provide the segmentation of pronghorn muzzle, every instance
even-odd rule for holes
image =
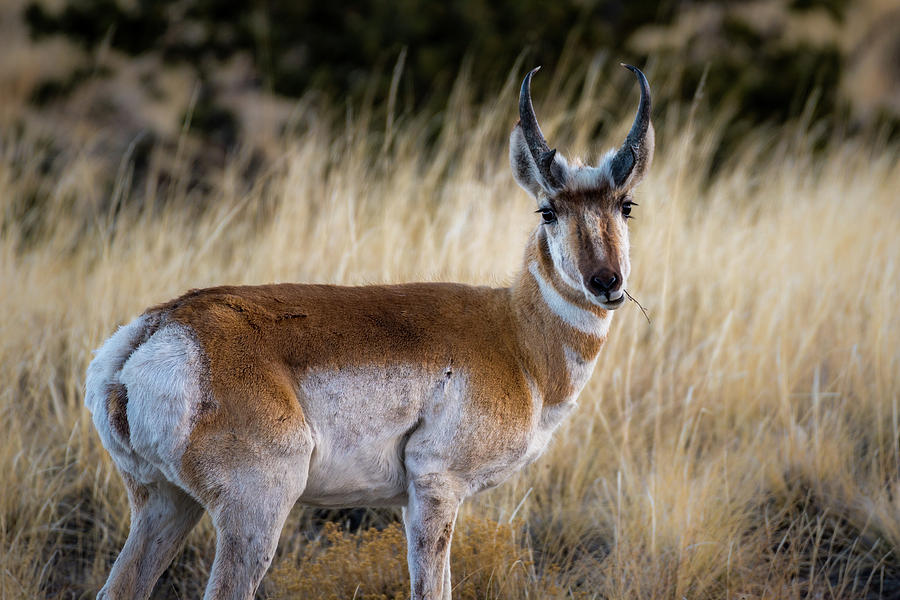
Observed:
[[[607,308],[617,308],[624,300],[624,293],[622,290],[623,280],[621,274],[608,268],[602,268],[589,278],[586,283],[587,290],[596,296],[597,300]]]

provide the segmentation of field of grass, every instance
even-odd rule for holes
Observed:
[[[872,136],[847,137],[806,123],[757,131],[709,178],[721,113],[698,107],[671,106],[655,114],[658,137],[655,165],[636,196],[630,291],[649,310],[650,324],[633,303],[617,312],[598,366],[575,411],[542,458],[511,481],[466,502],[453,543],[454,598],[900,598],[900,221],[898,149]],[[272,142],[271,160],[249,181],[243,176],[249,157],[237,152],[222,169],[194,183],[187,158],[151,156],[146,182],[165,157],[181,167],[167,187],[133,189],[128,157],[123,158],[115,189],[101,194],[92,146],[52,157],[44,140],[54,132],[36,125],[0,131],[0,582],[1,598],[80,598],[96,594],[128,532],[128,510],[124,487],[94,431],[81,394],[92,348],[146,307],[192,288],[225,283],[452,280],[503,285],[518,271],[527,234],[540,217],[508,172],[506,137],[514,121],[516,91],[512,79],[492,104],[471,106],[462,79],[442,118],[447,125],[436,139],[433,120],[409,114],[385,123],[359,112],[331,121],[302,101],[296,110],[299,135]],[[370,512],[360,529],[327,523],[298,505],[288,520],[274,564],[259,593],[260,598],[404,598],[408,594],[404,542],[393,512]],[[534,97],[546,134],[565,154],[592,157],[623,139],[637,101],[633,81],[625,70],[599,65],[571,79],[544,74]],[[215,533],[206,517],[156,589],[155,598],[200,597],[212,561]]]

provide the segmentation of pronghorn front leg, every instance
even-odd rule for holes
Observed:
[[[252,598],[274,556],[281,530],[290,510],[299,494],[288,486],[261,486],[252,480],[245,490],[230,490],[221,500],[221,504],[210,511],[216,531],[216,550],[210,578],[204,596],[204,600],[248,600]]]
[[[412,590],[412,600],[450,600],[451,594],[449,555],[453,530],[459,506],[463,498],[460,484],[454,479],[442,474],[430,474],[411,479],[409,486],[409,502],[403,513],[408,547],[408,559]]]
[[[289,451],[283,447],[271,448],[247,446],[243,448],[232,447],[228,455],[219,454],[216,458],[219,465],[230,460],[234,463],[227,468],[219,467],[206,483],[207,487],[214,487],[219,491],[215,500],[208,508],[216,531],[216,552],[204,600],[251,600],[274,556],[281,530],[290,511],[306,485],[312,446],[308,438],[300,437]]]

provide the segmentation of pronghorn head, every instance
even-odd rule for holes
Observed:
[[[537,121],[530,95],[530,81],[537,68],[525,77],[521,88],[519,104],[519,120],[510,137],[510,163],[517,182],[536,199],[553,265],[561,280],[584,295],[589,301],[606,309],[617,309],[625,300],[625,284],[630,272],[628,228],[626,223],[634,205],[631,192],[648,170],[653,154],[654,134],[650,119],[651,100],[648,82],[642,72],[633,66],[623,65],[635,73],[640,85],[641,99],[633,125],[623,145],[606,153],[597,166],[570,163],[547,144]]]

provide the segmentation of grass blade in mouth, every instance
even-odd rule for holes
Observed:
[[[644,308],[627,290],[623,290],[628,299],[635,303],[638,306],[648,322],[648,324],[652,324],[647,312]]]

